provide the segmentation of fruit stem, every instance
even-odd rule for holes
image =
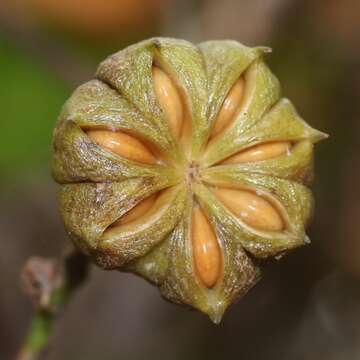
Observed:
[[[87,279],[88,271],[88,260],[84,255],[73,249],[64,254],[61,259],[46,259],[38,257],[30,258],[25,265],[22,274],[22,281],[26,292],[32,299],[36,310],[34,313],[23,344],[16,358],[18,360],[37,360],[44,359],[48,351],[50,341],[54,326],[55,321],[62,310],[72,297],[76,289]]]

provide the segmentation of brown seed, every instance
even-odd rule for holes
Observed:
[[[291,147],[291,143],[287,141],[280,142],[275,142],[257,145],[250,148],[246,150],[240,152],[228,158],[221,162],[223,164],[233,164],[251,162],[260,161],[269,159],[273,158],[289,153]]]
[[[284,223],[278,211],[270,202],[250,191],[244,190],[220,188],[214,191],[219,200],[237,217],[244,221],[245,223],[254,228],[266,231],[280,231],[284,229]]]
[[[158,67],[153,66],[152,73],[153,77],[154,87],[155,93],[160,106],[164,112],[171,132],[174,138],[178,139],[181,133],[183,118],[183,109],[181,99],[179,93],[174,84],[168,75]]]
[[[138,219],[142,216],[146,214],[148,212],[155,202],[157,196],[155,194],[146,198],[139,203],[134,207],[127,212],[120,218],[115,222],[112,225],[112,227],[127,224]]]
[[[147,147],[141,142],[132,136],[119,131],[116,132],[107,130],[90,130],[86,133],[90,138],[100,146],[125,158],[135,161],[148,164],[156,164],[156,159]]]
[[[221,109],[215,122],[212,132],[211,137],[213,137],[217,135],[221,132],[230,124],[233,119],[235,114],[239,109],[243,99],[244,95],[245,85],[245,81],[243,77],[240,77],[230,90],[222,105]]]
[[[203,284],[209,288],[213,287],[216,283],[220,275],[221,269],[221,262],[222,264],[220,249],[216,235],[211,225],[200,207],[196,206],[193,210],[192,215],[192,227],[191,231],[193,252],[194,261],[197,274]]]

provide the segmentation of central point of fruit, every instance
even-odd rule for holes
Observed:
[[[198,176],[199,166],[196,162],[192,162],[187,169],[187,180],[190,185],[193,182],[198,180]]]

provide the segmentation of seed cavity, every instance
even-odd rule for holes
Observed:
[[[143,216],[151,209],[154,204],[157,197],[157,194],[153,194],[140,202],[127,212],[115,222],[111,225],[112,227],[127,224],[132,222],[135,221]]]
[[[98,130],[90,130],[86,132],[90,139],[91,139],[100,146],[114,153],[130,160],[142,163],[149,164],[156,164],[156,159],[150,150],[139,140],[132,136],[120,131]]]
[[[284,222],[278,210],[265,198],[247,190],[219,188],[213,191],[217,197],[224,205],[227,208],[238,218],[248,225],[256,229],[267,231],[280,231],[284,230],[285,226]]]
[[[128,236],[144,231],[162,218],[162,217],[172,204],[178,192],[179,188],[175,186],[173,186],[160,191],[142,201],[109,226],[104,232],[102,238],[105,239],[110,239],[114,237],[120,237],[124,234]]]
[[[184,114],[183,107],[180,95],[176,87],[173,82],[167,74],[157,66],[153,66],[152,71],[153,80],[155,93],[160,106],[164,112],[169,125],[170,131],[175,139],[179,139],[181,133],[183,122],[183,118]]]
[[[212,130],[211,137],[214,137],[222,132],[231,124],[234,119],[235,114],[240,110],[243,101],[245,89],[245,81],[243,77],[240,77],[235,83],[230,90],[223,103],[219,113]]]
[[[220,276],[222,263],[221,253],[217,238],[214,230],[204,213],[198,205],[195,205],[192,213],[191,230],[191,235],[194,261],[196,272],[200,280],[206,287],[210,288],[215,285]]]
[[[233,155],[221,162],[221,164],[234,164],[252,162],[266,160],[290,153],[291,143],[287,141],[281,141],[277,142],[274,142],[256,145],[245,150],[237,153]]]

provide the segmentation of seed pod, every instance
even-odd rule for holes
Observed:
[[[100,267],[134,272],[157,285],[164,296],[175,303],[189,305],[209,315],[214,322],[219,322],[226,308],[235,300],[247,292],[258,281],[260,270],[252,259],[276,256],[309,242],[304,230],[314,207],[308,186],[312,177],[313,144],[327,136],[308,125],[300,118],[290,101],[280,96],[279,82],[262,60],[266,48],[248,48],[234,41],[211,41],[195,45],[184,41],[157,37],[134,45],[111,56],[101,63],[94,79],[78,88],[64,106],[54,133],[53,150],[53,173],[55,180],[61,184],[60,207],[66,228],[75,245],[90,256]]]

